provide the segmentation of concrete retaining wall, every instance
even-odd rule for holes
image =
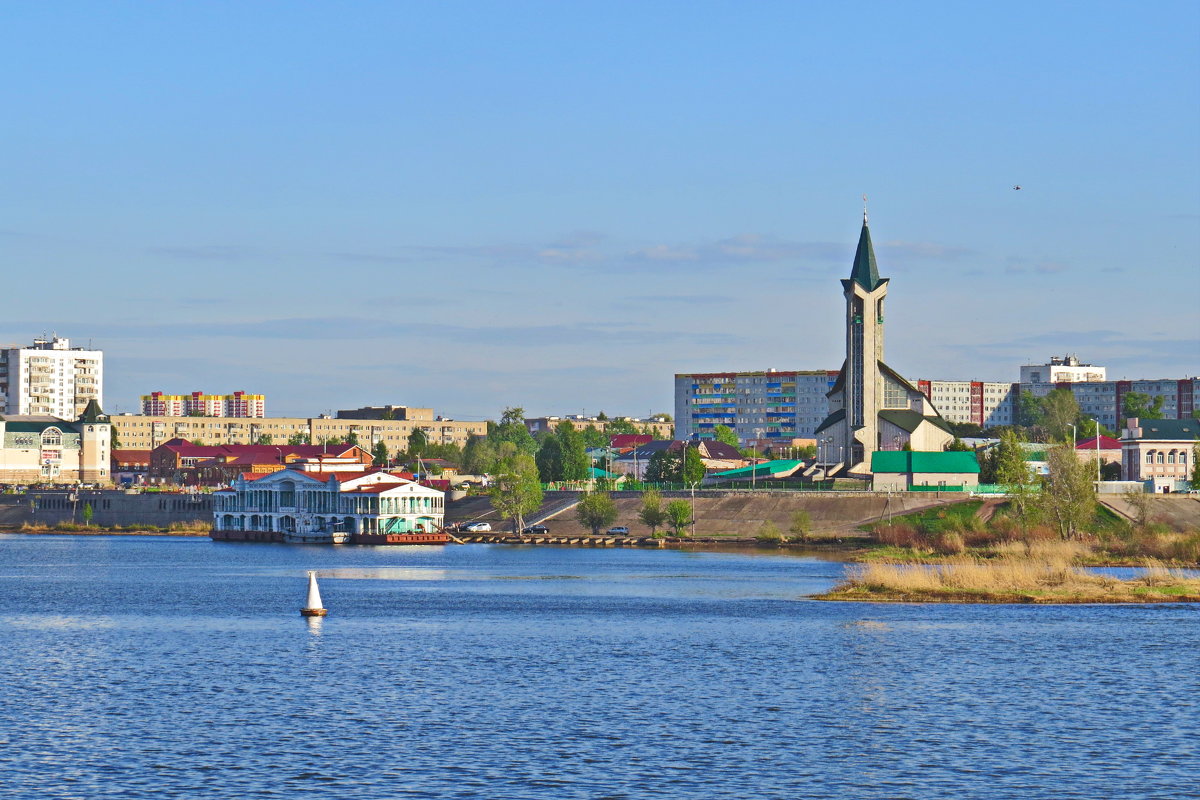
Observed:
[[[123,491],[97,490],[76,492],[54,491],[34,492],[17,495],[0,495],[0,527],[18,527],[24,523],[53,525],[62,522],[74,522],[82,524],[85,504],[90,504],[93,510],[92,524],[104,526],[117,526],[151,525],[163,528],[173,523],[188,523],[196,521],[212,523],[212,496],[207,494],[173,494],[163,493],[127,494]]]

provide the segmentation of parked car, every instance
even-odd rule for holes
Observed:
[[[464,532],[491,532],[492,528],[490,524],[486,522],[472,522],[459,527]]]
[[[629,536],[629,529],[624,526],[616,526],[609,529],[606,534],[616,536]]]
[[[538,524],[536,525],[528,526],[522,529],[522,534],[535,535],[543,535],[549,533],[548,526]]]

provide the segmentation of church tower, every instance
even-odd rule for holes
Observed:
[[[883,398],[884,387],[880,367],[883,361],[883,345],[884,302],[889,278],[880,278],[870,235],[867,216],[864,210],[862,227],[850,278],[841,280],[846,306],[845,410],[847,421],[841,455],[850,470],[864,462],[878,446],[877,409],[884,407]]]
[[[903,450],[940,452],[953,438],[949,427],[928,398],[884,361],[884,304],[890,279],[880,278],[865,212],[850,277],[841,281],[845,303],[845,329],[846,357],[837,379],[827,395],[830,413],[814,431],[818,444],[818,459],[826,476],[847,475],[864,478],[872,473],[872,454],[879,451]]]

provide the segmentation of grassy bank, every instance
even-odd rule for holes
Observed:
[[[1085,544],[1074,542],[1046,542],[1029,544],[1014,543],[1007,552],[987,558],[966,555],[943,557],[937,564],[914,561],[873,561],[852,566],[848,579],[817,599],[830,600],[887,602],[1024,603],[1111,603],[1200,602],[1200,579],[1151,559],[1144,560],[1142,574],[1127,580],[1087,571],[1076,564],[1090,552]]]
[[[1035,522],[1023,525],[1016,520],[1007,504],[993,504],[988,508],[978,499],[949,506],[929,509],[864,526],[864,530],[871,534],[874,543],[862,555],[862,560],[941,562],[947,557],[968,556],[985,559],[1011,555],[1016,549],[1063,541],[1052,527]],[[1138,525],[1119,517],[1106,508],[1098,505],[1087,528],[1071,541],[1084,546],[1076,555],[1076,563],[1094,566],[1138,566],[1150,559],[1185,567],[1200,565],[1200,531],[1178,531],[1153,520]]]

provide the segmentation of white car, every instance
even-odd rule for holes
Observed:
[[[492,529],[490,524],[486,522],[474,522],[464,525],[461,529],[463,532],[491,532]]]
[[[629,529],[624,526],[616,526],[608,529],[607,534],[617,536],[625,536],[629,535]]]

